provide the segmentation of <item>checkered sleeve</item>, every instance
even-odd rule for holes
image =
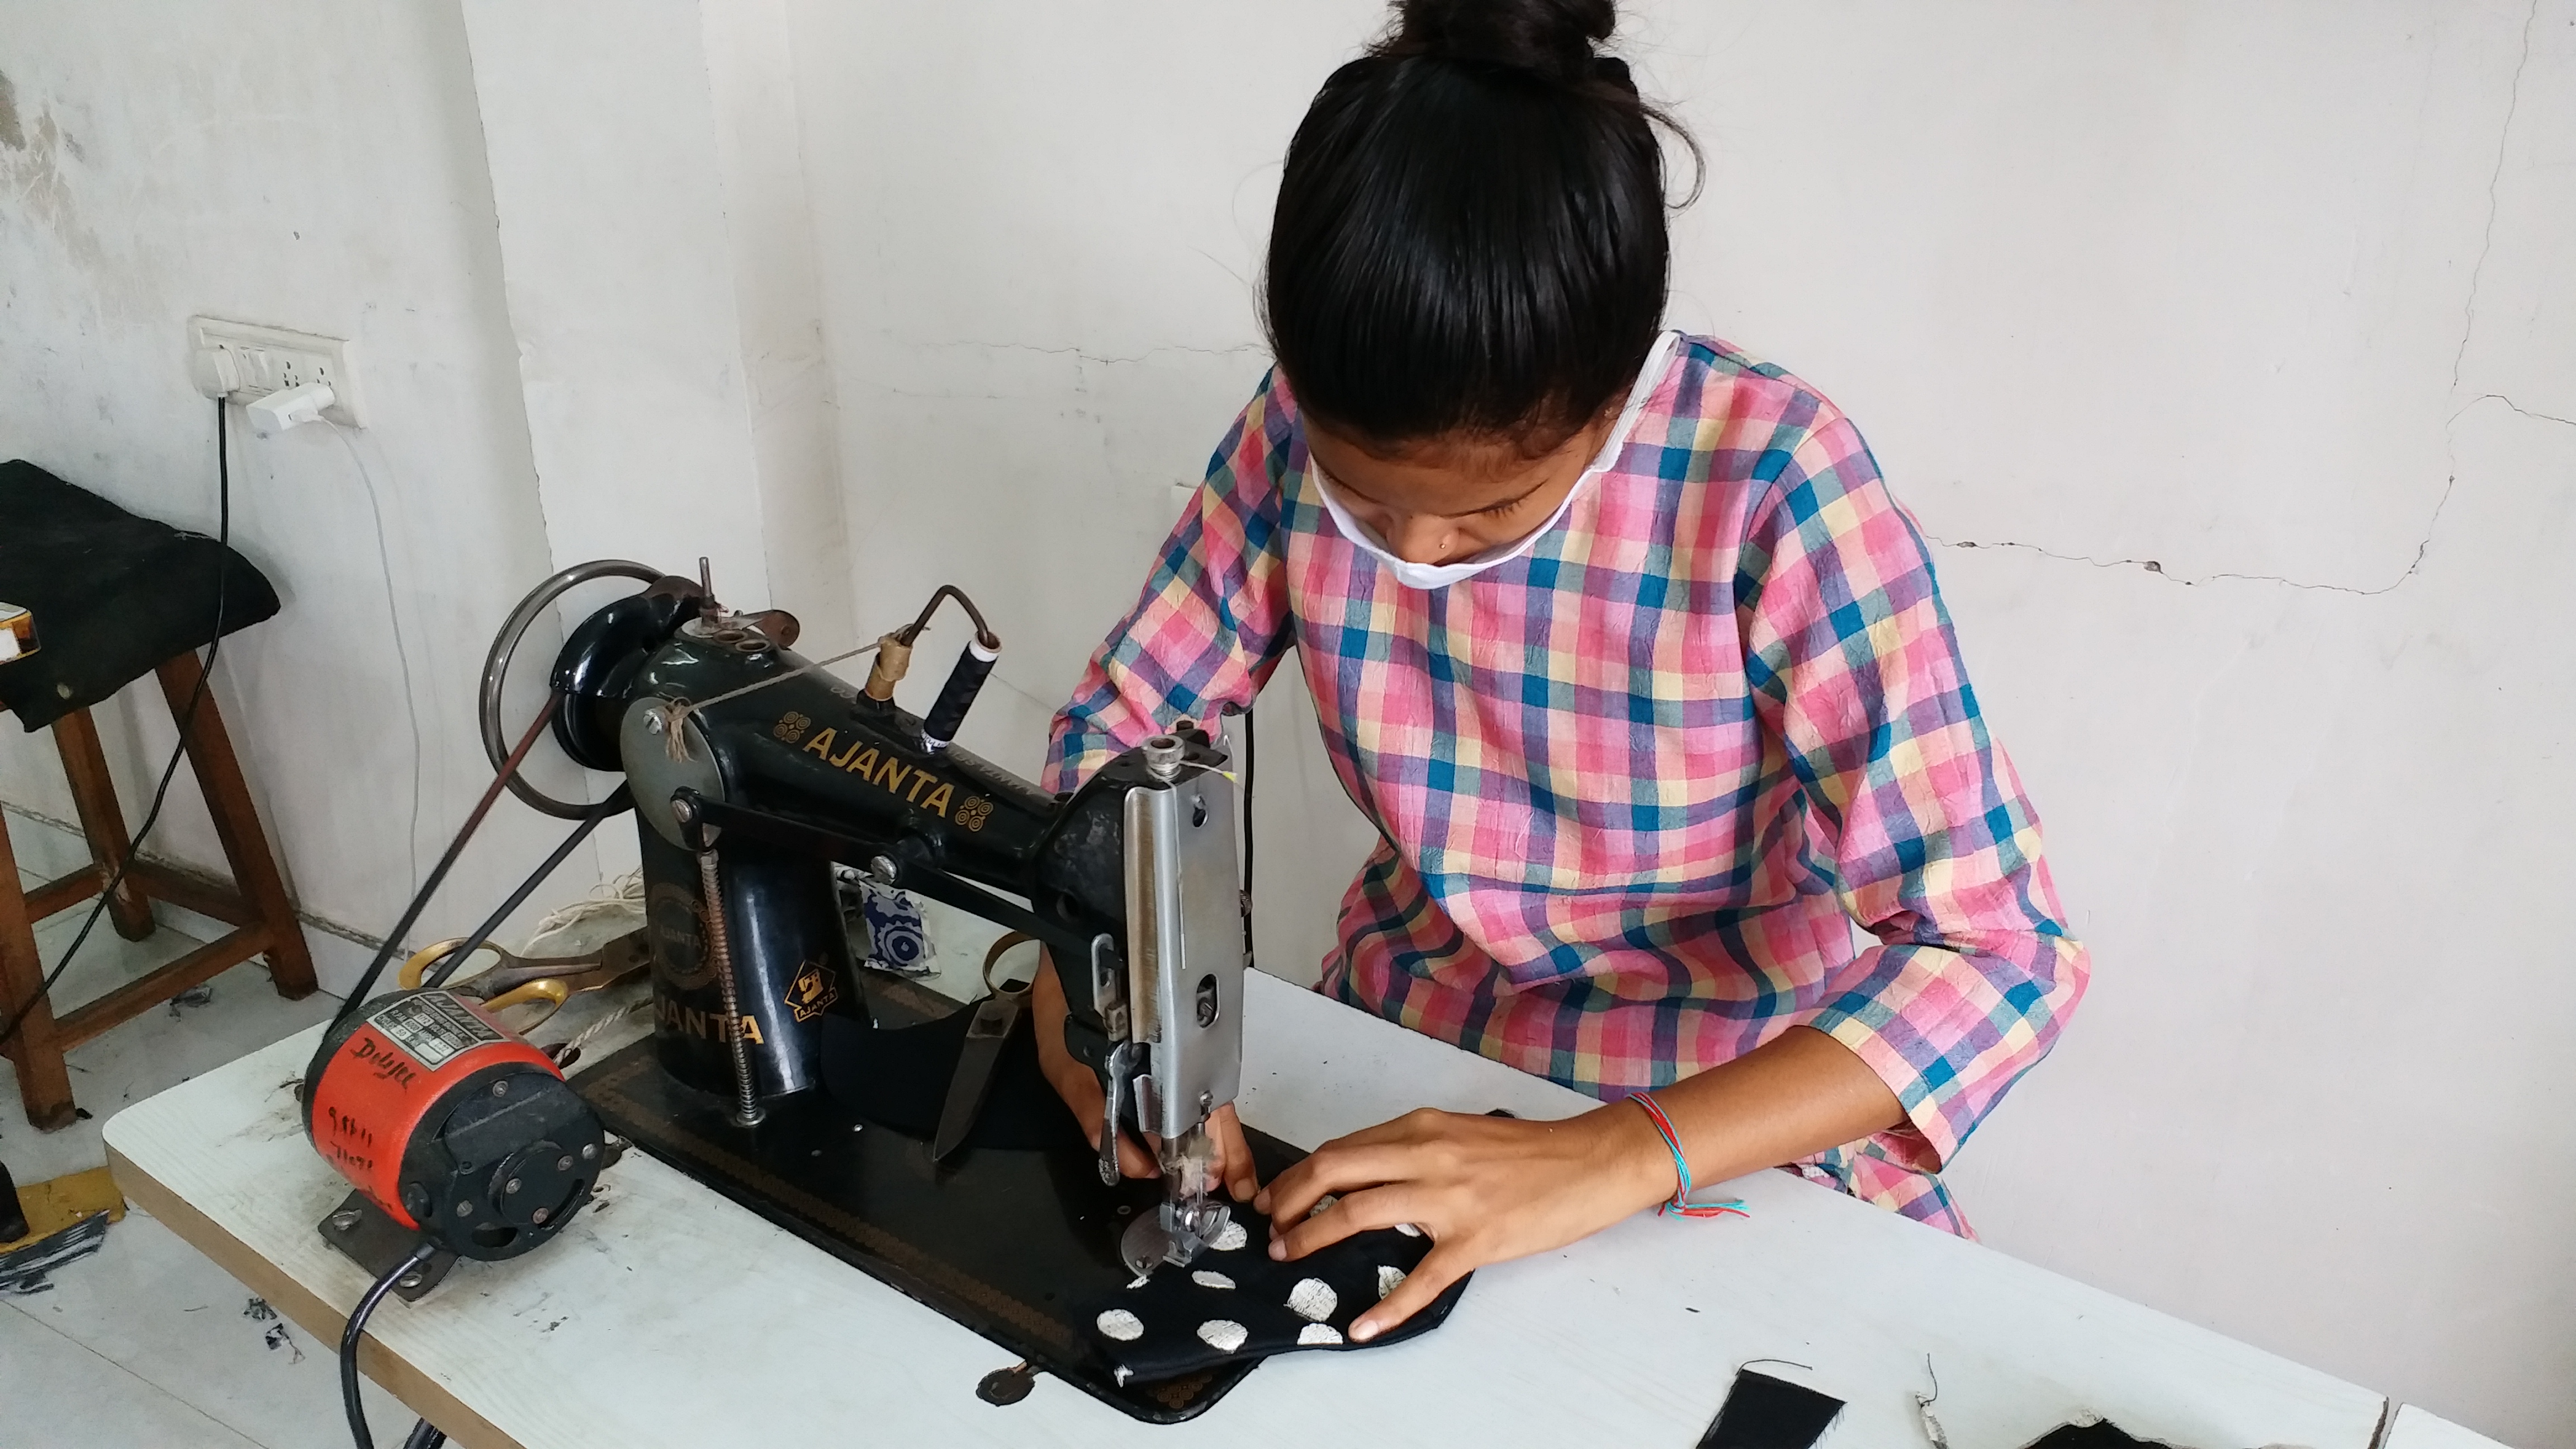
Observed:
[[[1736,589],[1756,712],[1802,786],[1815,865],[1830,874],[1845,910],[1877,940],[1830,981],[1810,1024],[1856,1052],[1898,1096],[1909,1123],[1861,1146],[1919,1171],[1938,1170],[2018,1077],[2043,1057],[2086,986],[2086,953],[2065,931],[2032,807],[1978,712],[1923,538],[1886,489],[1857,430],[1827,407],[1755,508]]]
[[[1124,750],[1183,718],[1209,722],[1226,706],[1248,707],[1292,642],[1283,559],[1282,498],[1293,443],[1291,416],[1274,388],[1275,374],[1267,376],[1211,459],[1206,477],[1168,536],[1137,603],[1095,652],[1070,701],[1054,718],[1044,782],[1049,789],[1071,789]]]

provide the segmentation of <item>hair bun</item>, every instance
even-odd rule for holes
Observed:
[[[1379,49],[1382,55],[1420,54],[1477,62],[1534,73],[1568,85],[1608,76],[1596,64],[1595,45],[1609,40],[1617,20],[1614,0],[1396,0],[1400,20],[1394,37]]]

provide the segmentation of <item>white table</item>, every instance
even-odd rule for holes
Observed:
[[[2380,1449],[2505,1449],[2494,1441],[2410,1404],[2400,1407],[2392,1419],[2389,1433]]]
[[[1704,1221],[1639,1216],[1568,1250],[1482,1270],[1450,1322],[1424,1339],[1358,1354],[1298,1354],[1264,1365],[1200,1419],[1167,1429],[1144,1426],[1048,1376],[1023,1403],[997,1409],[973,1396],[978,1378],[1016,1357],[639,1153],[606,1174],[600,1203],[528,1259],[465,1264],[419,1305],[389,1300],[372,1321],[366,1371],[471,1449],[835,1444],[1274,1445],[1297,1449],[1337,1443],[1693,1445],[1714,1415],[1738,1364],[1788,1358],[1809,1368],[1764,1367],[1849,1401],[1829,1446],[1923,1446],[1914,1404],[1928,1356],[1940,1379],[1939,1417],[1955,1449],[2014,1449],[2064,1420],[2100,1414],[2143,1436],[2212,1449],[2369,1449],[2387,1404],[2381,1396],[1773,1171],[1734,1184],[1753,1217]],[[291,1089],[317,1038],[309,1031],[121,1112],[105,1128],[113,1167],[126,1193],[327,1343],[369,1276],[324,1246],[313,1225],[347,1190],[304,1141]],[[1304,1148],[1419,1104],[1547,1119],[1585,1110],[1587,1099],[1256,974],[1247,989],[1246,1121]]]

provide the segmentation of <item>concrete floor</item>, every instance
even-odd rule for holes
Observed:
[[[337,1449],[350,1443],[339,1400],[333,1349],[256,1308],[248,1290],[153,1219],[136,1210],[110,1230],[100,1253],[57,1271],[47,1291],[0,1298],[0,1449]],[[77,1099],[90,1117],[56,1133],[36,1133],[26,1124],[9,1066],[0,1062],[0,1158],[22,1185],[104,1164],[101,1127],[118,1109],[328,1017],[338,1001],[320,992],[298,1003],[280,1000],[256,960],[215,978],[212,999],[201,1006],[157,1008],[72,1052],[69,1059]],[[144,943],[125,942],[103,921],[55,992],[57,1004],[74,1007],[191,949],[197,941],[166,924]],[[414,1416],[369,1384],[371,1420],[379,1443],[398,1443]],[[84,910],[44,922],[37,939],[49,967],[77,931]]]

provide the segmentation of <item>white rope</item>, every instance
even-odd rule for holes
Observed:
[[[618,1022],[651,1004],[652,997],[644,995],[605,1013],[566,1042],[551,1050],[557,1061],[566,1060]]]
[[[520,950],[523,955],[535,955],[540,944],[581,924],[611,915],[642,915],[645,897],[641,870],[631,870],[594,886],[588,893],[551,911],[535,924]]]

